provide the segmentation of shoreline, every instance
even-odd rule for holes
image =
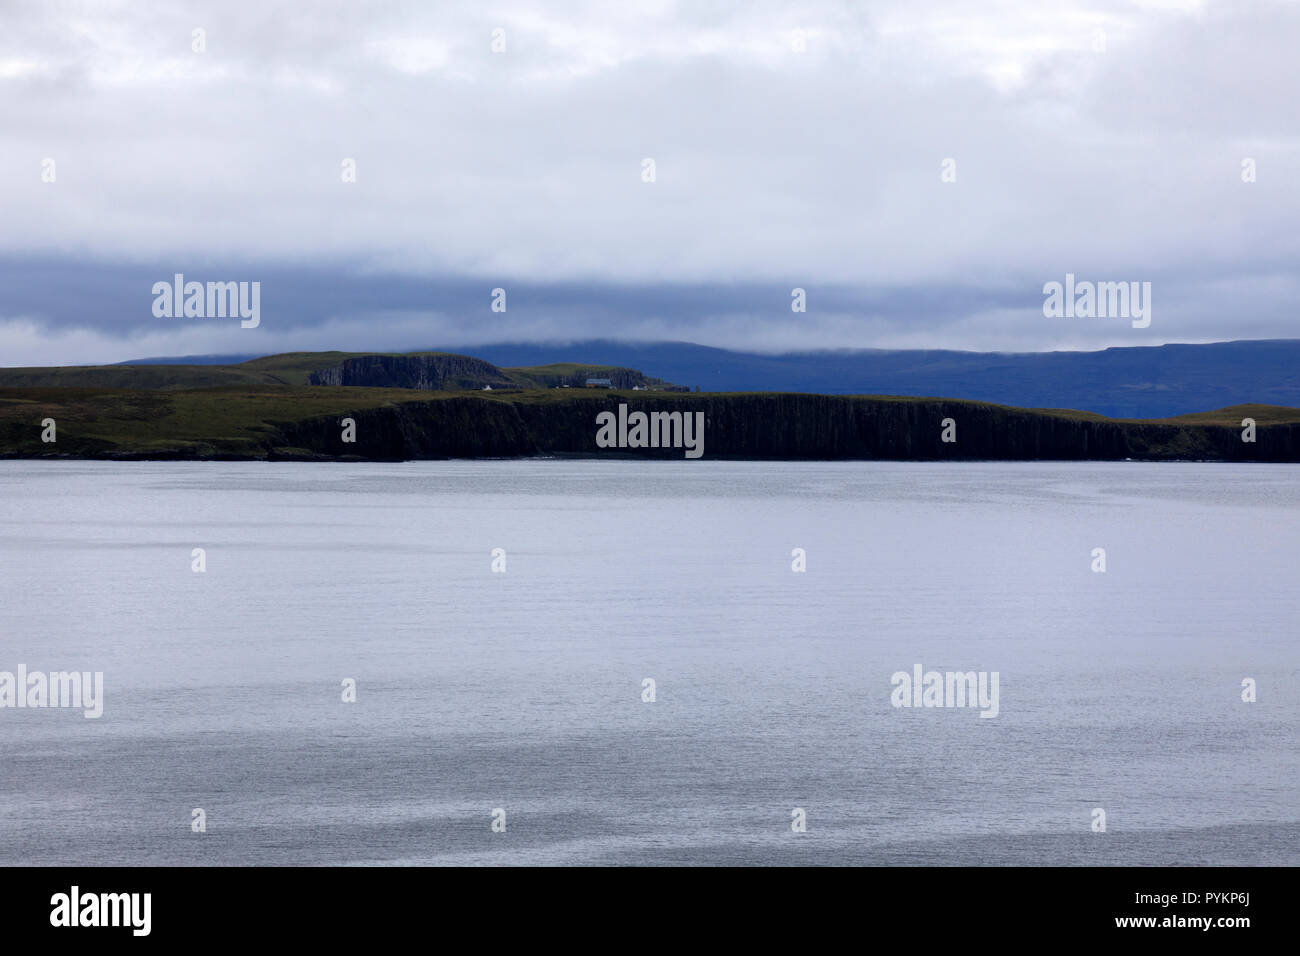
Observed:
[[[236,386],[199,389],[157,390],[22,387],[0,388],[0,459],[203,461],[382,461],[528,459],[540,457],[760,461],[1219,461],[1300,462],[1300,409],[1251,405],[1165,420],[1126,420],[1067,410],[1029,409],[952,399],[783,393],[687,393],[609,390],[537,390],[503,393],[330,386]]]

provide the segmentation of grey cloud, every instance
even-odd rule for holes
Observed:
[[[755,340],[726,344],[1049,348],[1126,342],[1114,327],[1051,326],[1037,313],[1043,283],[1067,273],[1154,282],[1157,312],[1146,342],[1293,336],[1300,138],[1294,107],[1300,11],[1289,5],[1002,4],[977,11],[962,3],[656,4],[319,4],[309,17],[285,2],[250,4],[6,4],[0,48],[0,362],[37,352],[34,337],[86,333],[79,348],[118,353],[146,335],[193,342],[223,331],[157,325],[128,290],[180,271],[196,276],[226,263],[234,278],[261,278],[277,321],[265,338],[325,348],[324,334],[395,339],[420,320],[453,338],[559,332]],[[508,317],[477,317],[484,288],[512,289]],[[808,315],[781,313],[794,285],[811,289]],[[1258,159],[1258,183],[1240,182],[1242,157]],[[507,54],[489,52],[490,30],[507,29]],[[207,29],[207,53],[190,52],[190,29]],[[344,157],[357,159],[358,183],[339,182]],[[39,182],[44,157],[58,161],[58,183]],[[641,158],[656,159],[658,182],[640,182]],[[940,161],[956,159],[957,183],[940,182]],[[792,30],[806,30],[807,53],[790,51]],[[1093,30],[1105,30],[1105,52],[1090,49]]]

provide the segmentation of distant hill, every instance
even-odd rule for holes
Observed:
[[[240,364],[258,358],[258,354],[247,353],[243,354],[213,354],[161,357],[153,357],[130,360],[113,364],[122,366],[139,365],[229,365]]]
[[[548,345],[517,344],[476,346],[473,354],[497,365],[535,365],[563,359],[634,367],[706,391],[768,391],[954,398],[1032,408],[1076,409],[1119,418],[1161,418],[1242,404],[1256,403],[1300,407],[1300,339],[1116,348],[1093,352],[987,353],[934,350],[843,350],[763,355],[678,343],[643,344],[593,341]]]

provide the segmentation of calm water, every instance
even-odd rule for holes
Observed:
[[[0,863],[340,864],[707,863],[1300,863],[1300,467],[1267,465],[798,463],[527,461],[343,465],[0,462],[0,669],[104,671],[104,717],[87,721],[78,710],[0,709]],[[1000,716],[982,720],[975,709],[894,709],[890,675],[919,663],[928,669],[1000,672]],[[1107,573],[1091,572],[1093,547],[1107,549]],[[792,548],[806,549],[807,573],[791,572]],[[1244,677],[1257,680],[1258,702],[1240,701]],[[190,571],[194,547],[206,548],[207,573]],[[793,807],[807,811],[807,833],[791,832]],[[1106,810],[1107,833],[1091,832],[1092,808]],[[357,680],[357,703],[340,701],[343,679]],[[194,807],[206,810],[207,833],[190,832]],[[491,832],[491,811],[506,809],[506,833]],[[492,549],[506,550],[506,573],[491,572]],[[643,679],[656,681],[656,701],[641,701]]]

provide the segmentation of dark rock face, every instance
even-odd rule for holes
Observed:
[[[484,361],[464,355],[367,355],[343,360],[339,365],[309,373],[309,385],[388,387],[432,390],[481,388],[486,385],[507,386],[513,382],[496,367]]]
[[[1200,460],[1300,462],[1300,424],[1260,425],[1255,443],[1242,443],[1239,428],[1225,426],[1133,423],[1069,418],[1021,410],[938,400],[910,402],[818,395],[652,395],[645,398],[584,392],[549,402],[516,401],[468,396],[388,406],[349,414],[357,423],[355,444],[341,444],[339,416],[277,425],[267,449],[272,456],[298,454],[295,448],[323,458],[410,459],[460,457],[510,457],[546,454],[683,459],[682,448],[599,448],[596,443],[596,414],[626,404],[630,412],[705,412],[703,458],[762,459],[1049,460]],[[956,443],[940,441],[947,417],[955,420]]]
[[[533,456],[542,452],[523,423],[513,403],[465,397],[456,397],[427,402],[411,402],[291,423],[276,423],[277,432],[268,449],[270,457],[297,457],[283,454],[285,448],[303,448],[320,457],[386,460]],[[342,443],[341,418],[350,417],[356,422],[356,443]]]

